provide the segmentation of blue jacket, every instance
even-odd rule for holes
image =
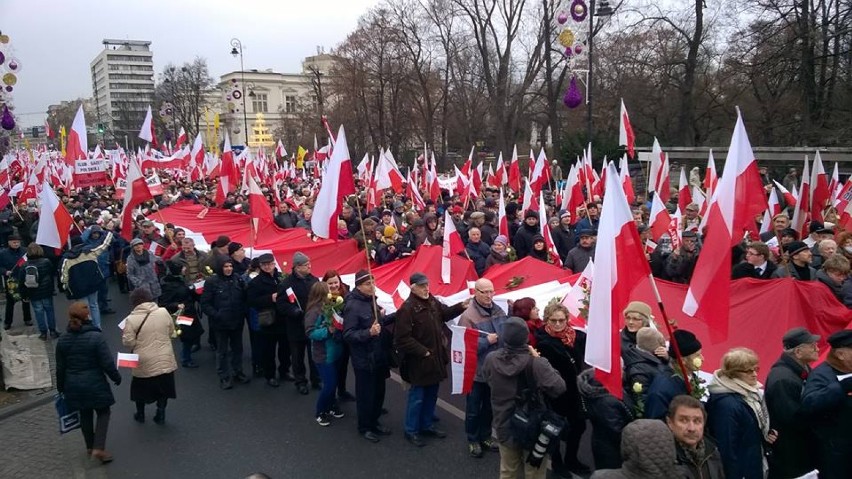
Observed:
[[[753,411],[739,394],[733,393],[711,393],[706,406],[708,421],[708,433],[716,440],[721,456],[726,478],[737,479],[763,479],[763,436],[756,417]]]
[[[7,247],[0,250],[0,273],[5,279],[6,272],[11,271],[16,272],[17,261],[25,255],[26,251],[22,246],[14,250]]]
[[[686,384],[680,376],[673,374],[668,375],[664,374],[659,374],[654,379],[648,389],[644,412],[644,419],[664,419],[667,415],[670,402],[676,395],[687,394]]]
[[[89,228],[88,228],[82,233],[81,238],[85,248],[91,249],[97,247],[101,242],[106,233],[99,227],[96,231],[94,226]],[[97,261],[102,274],[107,279],[110,275],[110,262],[111,250],[106,250],[98,256]],[[100,237],[96,239],[90,238],[95,231],[100,232]]]
[[[61,283],[65,285],[69,299],[78,299],[83,298],[97,291],[105,280],[98,263],[100,255],[108,249],[113,237],[112,233],[107,233],[103,241],[95,247],[77,246],[64,254],[61,269]]]

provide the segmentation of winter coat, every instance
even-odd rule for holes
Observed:
[[[18,262],[26,253],[25,248],[21,247],[13,249],[7,247],[0,250],[0,275],[5,278],[7,272],[16,272]]]
[[[836,282],[831,278],[827,274],[824,270],[818,270],[815,277],[818,282],[826,286],[838,300],[842,303],[844,302],[844,294],[842,290],[842,284]]]
[[[671,400],[678,395],[687,394],[687,389],[683,378],[673,373],[669,375],[661,374],[657,375],[651,383],[647,393],[644,411],[644,418],[653,419],[662,419],[666,417]]]
[[[142,255],[137,255],[132,252],[127,259],[127,276],[131,286],[134,289],[142,287],[147,287],[155,299],[161,294],[161,290],[157,270],[157,263],[163,263],[160,258],[152,254],[144,249]],[[145,257],[147,257],[147,262],[145,262]]]
[[[431,386],[439,383],[447,377],[447,367],[450,357],[447,337],[444,333],[445,323],[459,316],[464,310],[462,302],[450,307],[443,304],[431,295],[427,299],[423,299],[412,293],[397,312],[394,330],[394,345],[400,356],[400,372],[404,380],[415,386]]]
[[[749,278],[764,279],[772,279],[774,273],[778,267],[774,262],[767,261],[764,271],[759,275],[756,273],[756,269],[752,264],[745,262],[739,263],[732,268],[732,274],[731,279]]]
[[[275,306],[280,317],[284,320],[289,341],[308,341],[305,332],[304,307],[307,305],[308,297],[311,287],[320,280],[311,274],[304,277],[297,275],[295,269],[278,285],[278,294]],[[296,302],[291,302],[286,291],[291,287],[296,298]]]
[[[233,273],[226,277],[220,270],[215,276],[207,279],[200,301],[203,313],[210,319],[211,327],[216,330],[230,331],[243,329],[247,313],[246,294],[246,287],[241,277]]]
[[[173,261],[181,261],[185,266],[184,280],[187,284],[191,284],[209,275],[204,269],[204,266],[207,261],[208,255],[204,252],[196,250],[194,255],[188,255],[183,251],[179,252],[173,257]]]
[[[561,225],[551,229],[552,238],[558,253],[563,262],[564,263],[568,254],[575,246],[575,241],[574,234],[570,228],[566,228]]]
[[[493,303],[490,313],[477,303],[476,299],[472,299],[469,304],[468,308],[462,313],[458,324],[463,327],[472,328],[485,333],[479,335],[477,346],[477,370],[474,377],[474,381],[480,382],[484,382],[485,380],[482,374],[482,366],[487,355],[504,346],[501,339],[503,330],[503,326],[508,317],[504,311],[497,305]],[[487,333],[496,333],[498,336],[498,341],[493,344],[489,344],[487,337]]]
[[[694,463],[681,444],[676,441],[676,451],[677,463],[685,479],[724,479],[725,476],[720,453],[714,440],[705,434],[703,441],[704,443],[704,452],[703,457],[698,464]]]
[[[275,224],[280,228],[284,229],[295,228],[299,220],[297,215],[292,211],[285,212],[279,213],[274,217]]]
[[[673,282],[685,284],[689,283],[693,273],[700,252],[697,245],[693,253],[687,253],[682,246],[679,254],[672,254],[668,256],[665,267],[666,274]]]
[[[194,343],[204,332],[196,306],[196,294],[185,284],[182,276],[168,275],[163,280],[161,287],[161,293],[157,303],[171,314],[177,313],[179,304],[184,304],[184,309],[182,315],[194,318],[195,319],[192,324],[188,326],[180,325],[180,341],[185,342]]]
[[[763,436],[756,417],[753,411],[740,394],[731,392],[719,393],[712,392],[712,388],[706,407],[708,420],[707,425],[708,433],[716,439],[720,451],[726,478],[764,479],[763,460]]]
[[[802,395],[802,411],[808,419],[817,439],[817,467],[820,472],[820,479],[833,479],[848,478],[850,459],[852,455],[852,386],[852,379],[848,378],[840,383],[837,376],[845,373],[831,366],[827,361],[814,368],[808,377]]]
[[[539,225],[530,226],[523,222],[522,224],[512,238],[512,244],[516,250],[517,258],[521,259],[529,255],[533,247],[533,237],[541,233],[540,232]]]
[[[100,244],[101,240],[105,234],[104,230],[97,226],[93,226],[86,229],[81,235],[81,239],[83,242],[85,248],[93,248]],[[109,277],[111,272],[110,263],[110,251],[107,250],[98,255],[98,263],[102,274],[105,278]],[[97,239],[92,238],[92,234],[96,232],[101,233]]]
[[[482,276],[486,268],[486,261],[491,252],[490,247],[482,241],[478,242],[479,243],[468,242],[464,250],[473,262],[478,276]]]
[[[657,376],[661,375],[669,377],[674,373],[668,361],[660,358],[650,352],[642,350],[635,346],[632,346],[626,351],[622,348],[622,357],[624,365],[623,380],[625,398],[631,397],[635,403],[636,399],[641,399],[642,403],[646,403],[650,386]],[[637,394],[633,390],[634,384],[638,383],[642,385],[642,392]]]
[[[53,263],[48,259],[44,257],[34,257],[25,262],[18,270],[18,276],[19,286],[22,297],[32,300],[39,300],[53,298],[55,280],[54,282],[55,269]],[[29,288],[25,286],[26,269],[31,266],[35,266],[39,284],[34,288]]]
[[[255,310],[259,313],[263,311],[271,309],[274,313],[274,321],[271,325],[259,327],[261,332],[267,334],[286,334],[286,323],[277,311],[275,302],[272,298],[273,294],[278,292],[279,279],[277,269],[270,274],[260,271],[248,284],[246,294],[248,306]]]
[[[321,306],[316,306],[309,310],[305,314],[305,334],[311,342],[311,352],[314,362],[318,364],[334,364],[341,356],[343,349],[342,333],[335,328],[334,331],[330,331],[328,326],[329,320],[324,317]]]
[[[782,278],[791,277],[796,280],[802,280],[801,276],[795,267],[791,263],[780,265],[775,271],[771,278]],[[811,281],[815,280],[817,272],[816,269],[811,266],[808,266]]]
[[[56,371],[57,391],[64,394],[69,410],[96,409],[108,407],[115,403],[111,388],[107,381],[107,377],[117,385],[121,383],[121,376],[117,369],[115,358],[100,330],[91,323],[84,323],[79,331],[70,330],[58,339],[56,349]]]
[[[594,260],[595,249],[594,245],[590,248],[584,248],[580,246],[577,246],[570,250],[566,256],[563,267],[570,270],[575,273],[580,273],[585,269],[589,262]]]
[[[674,478],[678,477],[674,437],[666,424],[660,421],[645,419],[639,419],[625,427],[622,434],[621,453],[624,462],[620,469],[598,470],[590,477],[594,479],[653,479]]]
[[[583,370],[586,339],[586,333],[577,330],[574,346],[570,347],[563,344],[561,340],[552,336],[542,328],[535,331],[536,346],[542,357],[546,358],[554,369],[558,372],[566,384],[566,392],[548,401],[553,411],[568,419],[569,423],[578,423],[585,420],[585,415],[577,383],[578,374]]]
[[[125,320],[125,325],[122,335],[122,343],[134,353],[139,355],[139,365],[131,371],[134,377],[143,378],[154,377],[172,372],[178,369],[171,340],[172,336],[175,331],[175,325],[169,313],[163,308],[152,302],[147,302],[136,306]]]
[[[490,251],[489,255],[486,259],[485,264],[485,271],[488,271],[492,266],[502,264],[508,264],[509,260],[508,254],[505,252],[501,254],[493,250],[493,246]]]
[[[391,318],[383,317],[376,317],[375,297],[363,295],[357,288],[346,296],[342,315],[344,319],[344,340],[350,345],[350,356],[353,369],[377,372],[387,372],[389,367],[388,352],[382,340],[381,335],[371,336],[369,331],[373,323],[378,320],[383,326]]]
[[[105,279],[102,274],[98,262],[98,258],[100,254],[108,249],[114,235],[108,232],[103,241],[97,246],[93,248],[86,248],[80,244],[64,254],[61,269],[61,282],[64,286],[69,299],[80,299],[90,295],[98,290]]]
[[[528,363],[532,361],[532,375],[539,390],[544,398],[556,398],[566,391],[566,383],[545,358],[532,356],[526,346],[518,349],[502,348],[487,356],[482,367],[483,377],[491,389],[491,402],[493,413],[493,420],[492,425],[496,432],[496,439],[502,445],[515,449],[520,448],[511,437],[510,419],[515,409],[516,399],[518,392],[518,377],[525,372]]]
[[[583,399],[588,417],[592,424],[592,431],[591,446],[595,464],[598,469],[615,469],[622,466],[621,449],[621,438],[624,427],[633,420],[632,412],[625,404],[610,393],[601,383],[594,379],[594,369],[588,369],[579,374],[577,382],[579,392]]]
[[[765,397],[770,419],[770,427],[779,432],[778,438],[772,445],[772,453],[769,457],[770,478],[784,479],[802,476],[816,468],[816,440],[801,410],[801,398],[805,380],[810,371],[788,354],[784,352],[772,367],[767,377]]]

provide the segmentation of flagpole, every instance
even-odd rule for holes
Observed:
[[[366,237],[366,233],[364,226],[362,210],[358,193],[354,193],[361,231],[364,238],[364,248],[366,259],[368,273],[372,278],[371,263],[371,258],[369,252],[368,241],[372,241]],[[374,315],[374,324],[378,322],[378,307],[374,296],[372,303]]]
[[[653,273],[650,273],[649,277],[657,302],[659,308],[663,317],[664,323],[670,338],[670,343],[673,347],[676,361],[683,374],[687,392],[687,394],[692,394],[692,386],[687,376],[687,372],[679,346],[674,337],[673,333],[677,328],[668,317],[654,278]]]

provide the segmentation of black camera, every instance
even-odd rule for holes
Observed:
[[[545,419],[541,422],[539,435],[533,448],[527,458],[526,462],[535,467],[540,467],[544,459],[550,448],[551,442],[558,439],[563,429],[562,425],[550,421]]]

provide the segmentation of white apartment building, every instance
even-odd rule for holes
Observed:
[[[155,85],[154,81],[153,54],[150,48],[151,41],[103,39],[104,48],[91,62],[92,82],[95,106],[95,118],[86,120],[96,124],[101,122],[106,130],[105,137],[121,138],[126,135],[135,137],[144,120],[146,110],[153,102]]]

